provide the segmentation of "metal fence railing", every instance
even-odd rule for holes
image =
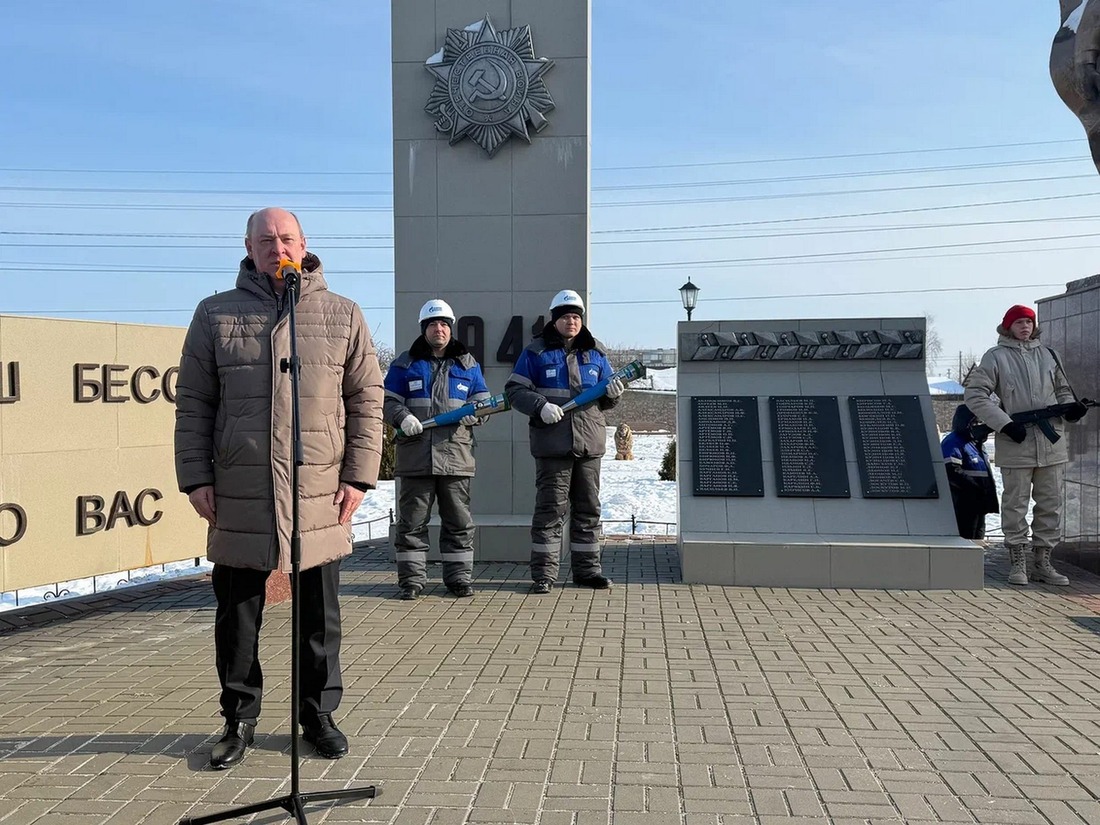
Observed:
[[[678,522],[671,522],[639,519],[632,513],[629,519],[621,519],[601,520],[602,525],[615,524],[630,524],[630,535],[638,535],[638,525],[644,525],[649,524],[662,526],[666,529],[663,535],[668,536],[670,533],[670,528],[676,528]],[[619,531],[611,531],[604,529],[605,534],[614,535],[622,535],[623,533]],[[657,535],[655,534],[643,533],[640,535]]]
[[[655,534],[639,533],[638,526],[643,525],[657,525],[664,528],[664,535],[669,535],[677,527],[677,522],[639,519],[636,514],[631,514],[630,518],[618,519],[601,519],[601,524],[605,526],[611,524],[630,524],[629,533],[633,535],[657,535]],[[389,527],[395,523],[395,515],[393,509],[389,509],[388,514],[369,520],[353,522],[353,527],[361,527],[366,525],[368,529],[367,541],[375,538],[373,534],[374,525],[380,522],[385,522],[385,531],[380,537],[388,536]],[[624,535],[623,531],[604,530],[604,532],[611,535]]]
[[[394,524],[395,520],[394,510],[391,508],[386,515],[363,521],[352,522],[352,528],[366,526],[368,534],[366,540],[374,540],[373,532],[374,525],[379,522],[384,521],[386,522],[384,535],[388,536],[389,527]]]
[[[203,567],[204,559],[196,556],[192,562],[179,561],[131,569],[90,577],[52,583],[0,593],[0,611],[6,606],[20,607],[28,602],[48,601],[86,596],[144,583],[149,580],[166,578],[170,567],[174,567],[173,576],[189,575],[191,570]]]
[[[171,572],[173,576],[189,575],[204,566],[204,558],[196,557],[190,567],[183,567],[184,562],[173,562],[121,571],[80,579],[63,581],[10,591],[0,592],[0,612],[6,607],[19,607],[27,604],[92,595],[137,584],[141,584],[148,580],[167,578],[171,567],[176,567]],[[375,539],[374,532],[380,522],[385,522],[384,530],[380,530],[380,537],[388,534],[389,527],[396,520],[392,508],[386,514],[376,518],[352,523],[353,528],[367,526],[367,540]]]

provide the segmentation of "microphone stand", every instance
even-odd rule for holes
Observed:
[[[301,366],[297,345],[296,310],[300,289],[300,272],[287,266],[281,272],[285,284],[289,310],[290,357],[280,360],[280,371],[291,375],[293,447],[292,486],[291,589],[292,597],[291,672],[291,789],[289,794],[262,802],[230,809],[216,814],[181,819],[179,825],[200,825],[242,817],[281,807],[297,820],[298,825],[308,825],[303,805],[310,802],[333,800],[347,801],[374,798],[379,793],[374,785],[341,790],[301,793],[299,789],[299,721],[300,670],[299,665],[300,614],[299,604],[301,548],[299,476],[305,461],[301,433],[299,378]]]

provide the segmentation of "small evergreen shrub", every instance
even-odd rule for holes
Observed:
[[[658,476],[660,480],[669,481],[676,481],[676,442],[675,437],[671,439],[663,457],[660,468],[658,470]]]
[[[395,430],[387,424],[383,424],[383,440],[382,451],[379,475],[379,480],[391,480],[394,478],[395,462]]]

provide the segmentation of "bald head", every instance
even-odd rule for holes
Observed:
[[[294,213],[279,207],[268,207],[252,213],[247,219],[246,228],[246,237],[251,237],[253,229],[257,221],[262,221],[270,215],[277,214],[281,216],[289,216],[294,222],[299,233],[303,235],[300,221]]]
[[[272,275],[276,273],[280,260],[289,260],[301,266],[306,250],[306,240],[298,218],[290,211],[276,207],[269,207],[251,214],[246,225],[245,247],[257,270],[265,274]]]

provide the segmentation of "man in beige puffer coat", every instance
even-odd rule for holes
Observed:
[[[328,291],[319,258],[308,252],[298,219],[285,210],[269,207],[250,216],[246,230],[247,257],[242,261],[235,289],[208,297],[199,304],[185,339],[177,385],[175,449],[178,485],[208,524],[207,556],[214,564],[212,579],[216,597],[215,648],[225,728],[209,759],[212,769],[229,768],[243,758],[260,712],[262,681],[258,642],[268,572],[289,569],[292,513],[292,461],[291,380],[279,363],[290,355],[289,308],[283,281],[277,279],[280,259],[299,264],[302,273],[297,323],[304,466],[300,467],[300,508],[301,548],[299,665],[301,682],[299,711],[304,737],[325,757],[338,758],[348,752],[348,743],[331,718],[343,694],[339,660],[341,626],[338,599],[340,560],[351,552],[350,520],[366,491],[376,486],[381,454],[382,378],[369,331],[357,303]]]
[[[1074,395],[1057,353],[1040,342],[1035,311],[1018,304],[1007,311],[998,329],[998,344],[986,352],[966,380],[965,403],[979,419],[996,432],[995,462],[1001,470],[1003,485],[1001,508],[1002,526],[1011,563],[1009,584],[1026,585],[1029,580],[1068,586],[1068,578],[1057,571],[1050,562],[1052,550],[1061,539],[1062,489],[1068,454],[1065,437],[1053,443],[1034,426],[1012,421],[1011,414],[1067,403],[1076,405],[1064,420],[1078,421],[1088,409]],[[1035,499],[1031,528],[1031,542],[1036,560],[1029,571],[1025,562],[1029,528],[1026,517],[1029,501]],[[1050,421],[1059,436],[1064,435],[1063,419],[1055,418]],[[990,398],[993,393],[1001,400],[999,405]]]

